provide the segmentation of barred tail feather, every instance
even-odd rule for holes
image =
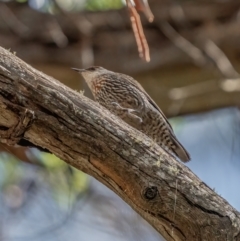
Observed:
[[[172,150],[175,154],[181,161],[186,163],[186,162],[190,161],[190,156],[189,154],[176,138],[175,136],[172,136],[172,140],[175,146],[175,149]]]

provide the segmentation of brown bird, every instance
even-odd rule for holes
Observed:
[[[134,79],[127,75],[110,71],[101,67],[95,66],[85,69],[78,69],[74,68],[72,69],[82,74],[93,95],[94,99],[113,113],[135,128],[141,131],[151,138],[167,151],[176,155],[182,162],[187,162],[191,159],[188,153],[177,139],[169,122],[163,113],[157,105],[145,91],[141,85]]]

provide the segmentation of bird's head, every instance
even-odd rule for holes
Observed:
[[[85,80],[90,89],[93,91],[94,87],[94,85],[98,80],[100,75],[105,73],[107,70],[100,66],[93,66],[86,69],[83,69],[71,68],[81,74]]]

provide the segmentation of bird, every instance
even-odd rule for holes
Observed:
[[[106,108],[127,123],[145,134],[154,140],[155,142],[169,153],[179,158],[182,162],[186,162],[190,161],[190,155],[178,140],[171,125],[165,115],[140,84],[132,77],[121,73],[117,73],[106,69],[100,66],[94,66],[84,69],[71,68],[81,74],[86,82],[92,93],[95,101]]]

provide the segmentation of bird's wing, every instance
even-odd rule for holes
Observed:
[[[132,83],[130,84],[132,84],[140,91],[144,94],[149,102],[161,115],[169,126],[170,130],[172,130],[172,134],[175,136],[173,132],[172,126],[171,125],[165,115],[162,111],[149,95],[147,93],[141,85],[133,78],[129,76],[124,74],[121,74],[119,75],[123,77],[121,80],[122,81],[126,81],[126,79]]]

